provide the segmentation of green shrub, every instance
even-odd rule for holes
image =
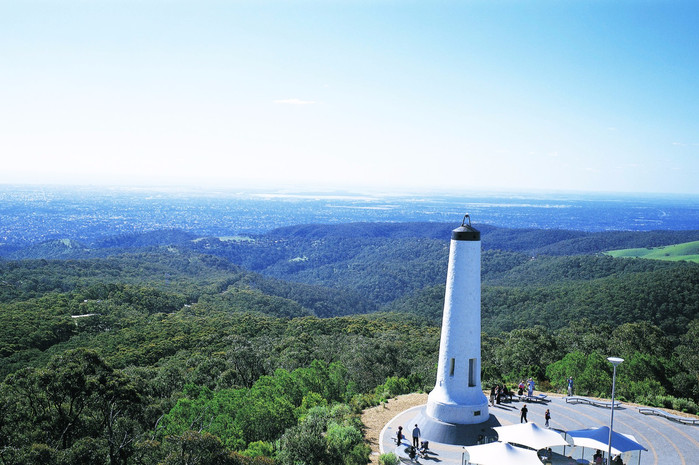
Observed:
[[[377,395],[381,395],[385,397],[394,397],[398,395],[405,394],[409,393],[411,390],[409,381],[405,378],[392,377],[388,377],[383,385],[377,386],[375,391]]]
[[[383,454],[379,456],[379,465],[399,465],[400,461],[397,456],[393,453],[386,453],[388,454]]]
[[[347,419],[352,417],[352,411],[350,407],[346,404],[334,404],[329,411],[330,418],[335,420],[337,422],[342,422],[347,420]]]
[[[648,395],[635,399],[640,403],[648,406],[675,410],[696,415],[699,411],[699,405],[692,400],[691,399],[679,398],[667,395]]]
[[[340,425],[336,423],[329,423],[326,434],[326,440],[328,451],[331,457],[336,458],[335,463],[355,464],[362,465],[367,464],[371,450],[364,446],[363,442],[363,437],[360,430],[352,426]],[[355,446],[363,446],[358,448]]]
[[[689,399],[679,398],[674,398],[672,404],[672,409],[679,411],[692,414],[696,414],[699,410],[699,406],[693,401]]]
[[[673,401],[673,397],[668,395],[656,395],[656,400],[660,407],[667,408],[669,409],[672,408]]]
[[[624,384],[618,385],[617,396],[620,398],[628,399],[632,401],[636,401],[641,398],[644,397],[665,396],[666,392],[662,385],[657,380],[647,379],[639,381],[631,381]]]
[[[274,454],[274,445],[269,442],[260,441],[250,442],[247,449],[240,454],[250,458],[260,457],[272,457]]]
[[[345,458],[345,463],[352,465],[364,465],[369,462],[369,457],[371,453],[371,449],[368,445],[361,443],[355,444],[351,451],[350,451]]]
[[[357,394],[352,397],[349,404],[351,408],[354,413],[360,413],[365,409],[374,406],[378,405],[378,402],[373,394]]]

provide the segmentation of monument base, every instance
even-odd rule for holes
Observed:
[[[425,405],[419,411],[415,418],[409,422],[406,431],[406,436],[410,436],[410,432],[416,423],[419,427],[421,432],[421,436],[420,440],[426,440],[444,444],[470,446],[490,442],[497,439],[497,433],[492,428],[501,425],[495,416],[490,414],[485,418],[483,422],[475,424],[465,424],[449,423],[442,421],[436,419],[427,414]]]
[[[456,403],[447,399],[442,399],[446,396],[439,396],[445,392],[435,390],[429,395],[425,413],[434,419],[438,419],[443,422],[457,424],[478,424],[487,421],[489,414],[489,406],[487,398],[483,394],[479,392],[480,396],[473,396],[474,398],[462,403]]]

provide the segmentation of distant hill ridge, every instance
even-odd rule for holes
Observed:
[[[619,231],[589,232],[554,229],[526,229],[506,228],[474,223],[474,227],[480,231],[484,250],[495,249],[521,251],[530,251],[536,253],[556,255],[583,254],[596,253],[610,250],[620,244],[638,244],[633,247],[655,247],[699,240],[699,230],[671,231]],[[313,224],[284,227],[275,229],[264,236],[270,237],[316,240],[334,238],[425,238],[449,240],[453,229],[460,225],[452,223],[408,222],[404,223],[354,223],[329,225],[323,224]],[[625,246],[619,248],[632,248]]]
[[[569,255],[592,254],[621,249],[658,247],[695,241],[699,240],[699,230],[673,231],[624,231],[590,232],[552,229],[516,229],[474,224],[481,232],[483,250],[505,250],[527,253],[533,255]],[[147,247],[177,246],[200,251],[205,247],[212,253],[218,255],[223,242],[212,236],[202,244],[196,243],[200,236],[177,229],[160,230],[106,237],[87,244],[68,238],[52,240],[19,249],[4,250],[4,257],[11,259],[71,259],[106,256],[115,253]],[[232,245],[239,248],[249,248],[259,251],[261,243],[267,243],[267,248],[271,247],[270,241],[284,239],[298,243],[317,240],[358,240],[365,244],[372,239],[382,240],[399,239],[429,239],[449,241],[452,230],[459,225],[452,223],[420,222],[392,223],[359,222],[342,224],[308,224],[277,228],[265,234],[251,236],[254,240],[244,243],[236,242]]]
[[[0,264],[3,285],[0,297],[6,301],[39,296],[46,292],[66,292],[102,283],[147,284],[168,293],[177,291],[187,303],[199,300],[198,309],[244,310],[284,317],[307,315],[329,317],[385,310],[415,315],[436,325],[440,321],[452,223],[352,223],[333,225],[304,225],[280,228],[261,235],[251,235],[242,240],[212,237],[203,238],[175,229],[109,237],[88,245],[67,239],[45,242],[17,251]],[[618,259],[597,253],[605,250],[686,242],[699,239],[699,231],[672,231],[591,233],[561,230],[513,229],[474,224],[482,233],[483,328],[491,332],[541,324],[554,328],[582,315],[596,321],[618,324],[645,320],[677,335],[698,312],[699,265],[694,263]]]

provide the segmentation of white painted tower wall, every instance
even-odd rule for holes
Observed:
[[[484,422],[489,419],[488,401],[481,387],[481,250],[480,233],[469,226],[463,226],[452,233],[448,268],[437,377],[435,388],[429,395],[426,412],[430,417],[443,422],[461,424],[475,424]],[[455,239],[459,230],[472,231],[477,235],[477,240],[461,240]]]

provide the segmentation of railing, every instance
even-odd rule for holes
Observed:
[[[612,408],[612,402],[603,400],[593,399],[577,396],[569,396],[565,398],[567,403],[577,404],[578,403],[582,403],[595,406],[607,408]],[[614,408],[619,408],[621,402],[614,400]]]
[[[673,414],[660,409],[649,407],[638,407],[639,413],[646,415],[654,415],[666,418],[667,419],[681,423],[687,424],[698,425],[699,423],[699,418],[687,417],[682,416]]]

